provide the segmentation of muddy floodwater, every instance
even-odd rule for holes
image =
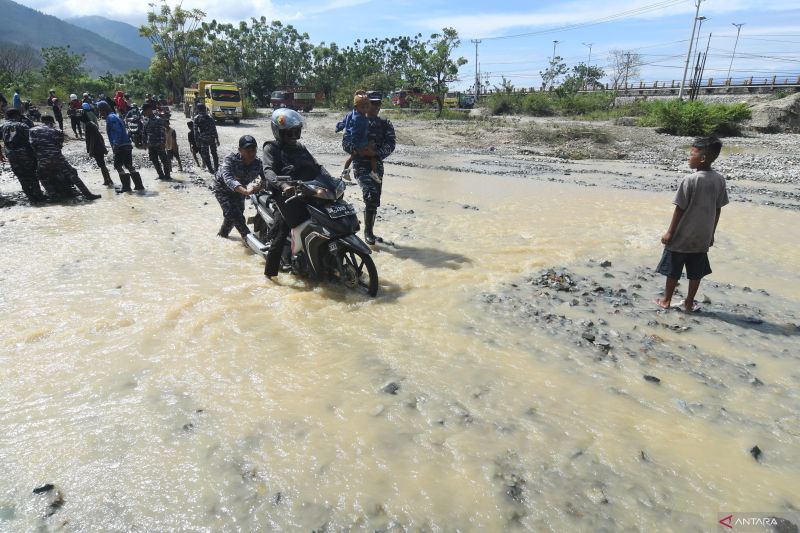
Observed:
[[[714,273],[700,285],[701,314],[657,310],[652,303],[663,287],[663,278],[653,272],[661,252],[659,240],[670,218],[672,193],[603,187],[601,173],[634,168],[624,161],[595,163],[594,186],[558,182],[559,174],[545,171],[535,179],[490,172],[498,154],[421,153],[403,146],[388,162],[377,232],[390,242],[374,247],[381,288],[373,299],[281,274],[274,283],[263,278],[263,263],[237,240],[216,238],[221,210],[191,162],[174,183],[156,183],[150,166],[143,167],[147,195],[118,195],[106,188],[97,202],[31,207],[21,204],[0,211],[3,260],[0,269],[0,531],[706,531],[718,529],[719,512],[797,513],[800,508],[800,223],[799,211],[735,201],[725,207],[710,258]],[[256,119],[238,127],[220,126],[225,154],[244,132],[266,141],[268,122]],[[345,160],[329,139],[311,132],[306,141],[333,173]],[[83,180],[100,191],[100,174],[86,169]],[[361,210],[360,192],[352,186],[346,196]],[[332,128],[333,116],[314,119]],[[636,167],[636,175],[663,171]]]

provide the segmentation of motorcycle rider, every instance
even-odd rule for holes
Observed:
[[[49,182],[51,187],[60,189],[64,192],[75,185],[86,200],[94,200],[102,197],[92,193],[79,177],[76,169],[70,165],[62,153],[64,133],[54,127],[54,118],[48,115],[42,118],[42,125],[30,129],[29,133],[30,143],[35,153],[38,162],[37,169],[39,179],[45,183]]]
[[[250,135],[244,135],[239,140],[239,151],[226,156],[216,175],[213,188],[214,194],[222,209],[224,219],[221,227],[217,235],[226,239],[233,227],[237,229],[244,241],[250,232],[244,216],[245,198],[261,188],[261,183],[250,184],[260,178],[264,180],[264,175],[262,161],[257,158],[257,141]]]
[[[166,134],[163,121],[154,111],[153,103],[145,103],[142,108],[144,116],[147,120],[144,131],[148,148],[149,158],[157,172],[159,180],[171,180],[171,163],[166,153]]]
[[[193,118],[194,136],[199,148],[202,159],[208,170],[213,174],[216,172],[219,166],[217,147],[220,143],[214,118],[208,114],[206,105],[199,101],[196,106],[197,113]],[[210,161],[213,156],[213,168]]]
[[[12,171],[17,177],[24,192],[31,202],[41,202],[46,200],[37,180],[37,161],[29,140],[29,131],[32,125],[27,119],[23,122],[21,113],[17,109],[9,108],[5,113],[6,120],[0,128],[5,154],[11,166]]]
[[[383,160],[394,152],[396,144],[396,138],[394,128],[390,121],[379,117],[383,95],[377,91],[368,91],[367,95],[370,101],[370,106],[366,116],[369,122],[368,137],[370,145],[374,145],[374,149],[368,148],[359,156],[355,156],[353,162],[354,174],[362,190],[363,199],[365,204],[365,227],[364,231],[365,241],[370,245],[375,244],[376,240],[382,242],[382,238],[374,236],[374,226],[381,197],[384,172]],[[374,156],[377,160],[377,171],[380,181],[376,181],[370,176],[371,168],[371,160]],[[343,149],[351,154],[354,147],[350,146],[343,140]]]
[[[293,190],[289,185],[277,180],[277,175],[287,175],[296,180],[313,180],[322,174],[330,176],[327,170],[318,163],[305,146],[298,142],[301,136],[304,123],[302,116],[294,110],[283,108],[274,111],[271,118],[271,128],[276,141],[264,142],[262,158],[265,178],[265,187],[269,187],[274,193],[278,209],[276,215],[275,231],[268,250],[264,275],[270,278],[278,274],[285,241],[290,230],[304,222],[309,216],[305,205],[301,199],[291,196]]]
[[[133,165],[132,153],[133,147],[131,141],[124,124],[117,114],[112,112],[110,106],[106,103],[102,103],[98,105],[98,111],[105,120],[107,133],[114,157],[113,165],[119,176],[123,187],[117,192],[132,192],[130,185],[132,180],[137,191],[144,189],[140,174],[135,169]],[[129,171],[127,173],[123,172],[125,168]]]
[[[71,127],[76,138],[82,138],[83,136],[82,126],[79,115],[82,114],[82,104],[78,99],[76,94],[70,94],[67,114],[70,119]]]

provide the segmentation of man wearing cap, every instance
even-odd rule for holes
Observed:
[[[166,133],[163,121],[160,117],[153,112],[153,104],[149,103],[145,103],[142,108],[143,114],[147,121],[144,127],[144,132],[148,148],[149,158],[155,168],[160,180],[171,180],[171,163],[165,149],[166,145]]]
[[[353,161],[354,174],[361,187],[365,208],[365,227],[364,232],[365,240],[369,245],[382,240],[374,235],[374,226],[381,197],[384,172],[383,160],[394,152],[396,144],[396,138],[394,128],[390,121],[379,117],[383,95],[377,91],[368,91],[367,95],[371,104],[367,114],[369,124],[368,137],[370,145],[374,145],[374,150],[369,148],[363,151],[361,156],[356,156]],[[372,156],[377,159],[377,171],[380,181],[375,180],[370,176]],[[352,148],[343,141],[344,150],[352,153]]]
[[[207,108],[202,102],[198,102],[196,106],[197,113],[193,118],[194,137],[198,145],[201,157],[208,170],[213,174],[219,167],[217,148],[220,144],[214,118],[207,113]],[[210,162],[213,156],[213,168]]]
[[[243,240],[250,232],[244,216],[245,198],[260,188],[261,184],[249,185],[260,177],[265,180],[262,162],[257,156],[257,143],[254,137],[250,135],[244,135],[239,140],[239,150],[225,157],[222,164],[216,174],[213,190],[214,194],[222,209],[224,219],[221,227],[217,235],[226,239],[232,228],[236,227]]]

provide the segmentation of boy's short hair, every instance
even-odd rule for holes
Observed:
[[[21,112],[17,109],[14,108],[10,108],[6,110],[5,114],[5,118],[9,120],[15,120],[21,117]]]
[[[693,140],[692,145],[693,148],[697,148],[704,156],[705,154],[707,160],[712,161],[716,160],[720,153],[722,148],[722,142],[717,136],[709,136],[707,137],[697,137]]]
[[[189,121],[186,123],[187,127],[193,127],[193,121]]]
[[[142,106],[142,111],[151,110],[153,109],[153,105],[148,102],[145,102]]]
[[[49,123],[55,123],[55,118],[49,115],[43,115],[41,118],[41,122],[46,124]]]
[[[364,91],[360,91],[355,94],[353,101],[353,106],[356,107],[363,103],[364,102],[369,103],[369,99],[365,92]]]

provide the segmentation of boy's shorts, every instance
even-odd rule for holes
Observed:
[[[673,279],[680,279],[685,265],[686,275],[689,280],[699,280],[712,273],[707,253],[683,253],[670,251],[665,249],[656,270],[659,273]]]

